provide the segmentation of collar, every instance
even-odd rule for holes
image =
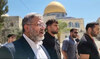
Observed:
[[[69,40],[70,38],[73,42],[74,41],[74,37],[73,40],[71,36],[69,36]]]
[[[70,37],[69,35],[69,40],[76,43],[75,38],[72,39],[71,35]]]
[[[41,41],[40,41],[37,43],[36,43],[29,38],[24,34],[23,35],[23,36],[28,43],[31,47],[39,48],[40,44],[41,46],[43,42]]]
[[[94,40],[95,39],[92,39],[89,35],[85,33],[86,34],[84,34],[87,39],[93,41],[91,42],[95,43]]]
[[[50,38],[56,38],[52,36],[47,32],[46,31],[45,38],[46,36]]]

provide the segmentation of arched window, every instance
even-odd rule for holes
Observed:
[[[60,17],[60,14],[57,14],[57,17]]]
[[[64,13],[63,12],[62,17],[64,17]]]
[[[76,22],[75,25],[75,27],[80,28],[80,26],[79,22]]]
[[[73,27],[73,23],[71,22],[69,22],[69,27]]]

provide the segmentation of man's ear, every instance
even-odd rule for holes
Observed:
[[[50,28],[50,26],[47,26],[47,28]]]
[[[88,31],[89,32],[93,31],[92,30],[89,26]]]
[[[70,35],[74,34],[72,33],[74,32],[70,32]]]
[[[25,32],[29,32],[29,26],[28,25],[24,25]]]
[[[51,26],[48,26],[47,29],[50,30]]]

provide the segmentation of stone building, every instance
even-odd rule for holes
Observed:
[[[50,19],[62,20],[63,21],[67,23],[67,28],[76,28],[80,31],[83,32],[84,30],[84,19],[82,18],[68,17],[67,18],[67,14],[66,10],[62,4],[56,1],[53,1],[49,3],[46,7],[44,11],[44,15],[43,13],[44,18],[44,22],[45,22]],[[65,38],[65,34],[69,35],[67,34],[69,33],[62,33],[61,39],[64,39]]]
[[[4,21],[4,25],[1,32],[0,33],[0,43],[5,43],[3,42],[7,41],[7,35],[12,33],[17,35],[19,31],[20,32],[22,29],[22,25],[21,27],[22,19],[18,16],[4,16],[6,15],[2,16],[5,17]]]
[[[100,25],[100,17],[97,19],[97,21],[99,24]],[[100,34],[97,37],[98,40],[100,40]],[[100,27],[100,26],[99,27]],[[99,32],[100,33],[100,32]]]

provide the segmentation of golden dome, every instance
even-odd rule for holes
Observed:
[[[61,3],[54,1],[49,4],[48,5],[45,9],[44,11],[44,15],[45,14],[51,13],[58,12],[66,13],[66,11],[64,7]]]

